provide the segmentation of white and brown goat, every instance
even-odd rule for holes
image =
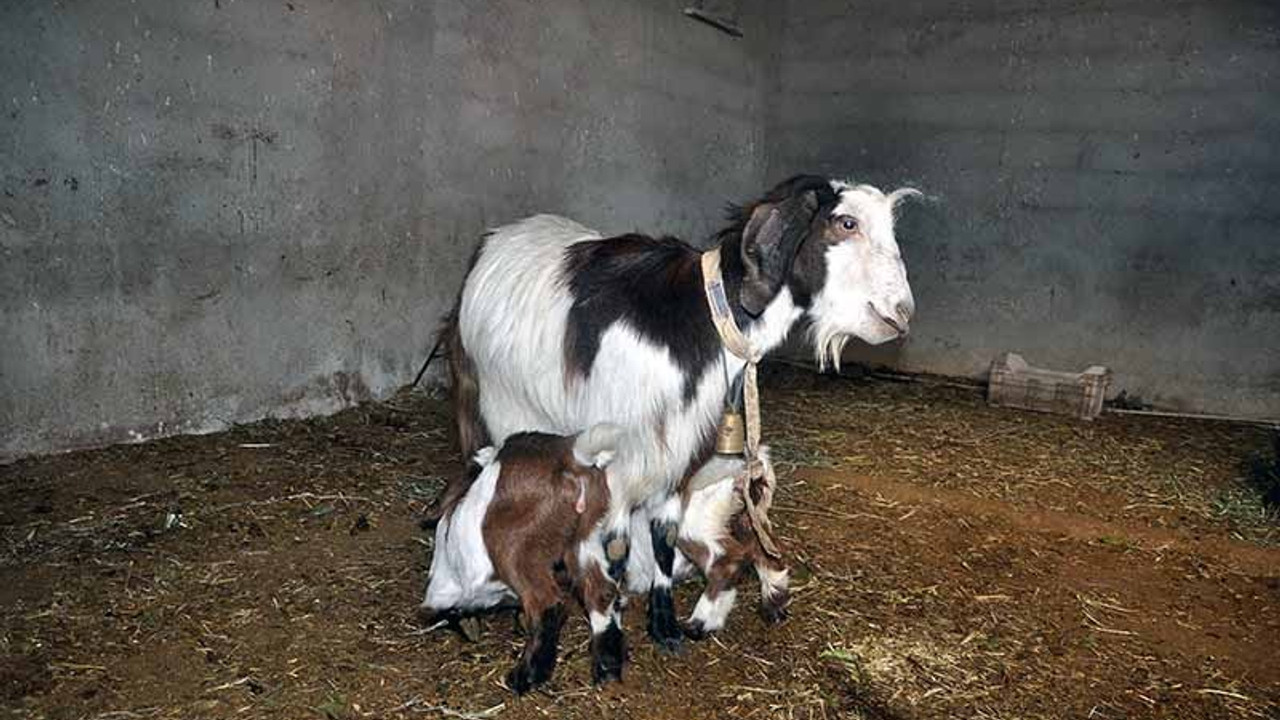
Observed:
[[[508,687],[520,694],[550,678],[556,664],[559,634],[565,615],[565,586],[572,588],[587,611],[592,628],[593,675],[597,680],[620,677],[624,653],[622,634],[608,618],[617,589],[597,564],[581,564],[577,549],[605,515],[610,500],[604,469],[616,453],[620,429],[600,424],[574,438],[533,432],[510,435],[500,449],[485,447],[473,456],[477,467],[441,505],[427,587],[421,609],[432,615],[467,613],[498,607],[516,598],[524,614],[527,637],[520,659],[507,676]]]

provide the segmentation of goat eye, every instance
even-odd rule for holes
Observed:
[[[857,220],[849,216],[844,216],[838,220],[842,228],[847,231],[852,231],[856,229],[858,225]]]

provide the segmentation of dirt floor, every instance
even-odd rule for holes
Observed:
[[[632,658],[623,684],[596,689],[589,684],[586,620],[574,618],[567,629],[560,668],[548,689],[517,700],[499,685],[521,642],[510,616],[491,617],[478,643],[420,625],[413,613],[424,585],[431,540],[417,525],[419,513],[459,465],[449,448],[445,403],[417,393],[312,421],[267,421],[204,437],[187,437],[21,462],[0,470],[0,715],[25,718],[262,718],[560,717],[689,718],[1173,718],[1280,717],[1280,521],[1240,479],[1242,461],[1267,447],[1262,429],[1109,415],[1094,423],[988,408],[972,389],[830,377],[774,366],[764,376],[766,438],[773,444],[782,478],[774,520],[795,561],[791,619],[770,629],[755,615],[755,587],[745,584],[727,631],[674,657],[660,657],[643,635],[639,610],[626,616]],[[684,587],[678,599],[687,612],[699,588]]]

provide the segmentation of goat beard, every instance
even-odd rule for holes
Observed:
[[[835,330],[815,325],[812,330],[812,342],[820,372],[830,367],[836,372],[840,372],[842,351],[852,336]]]

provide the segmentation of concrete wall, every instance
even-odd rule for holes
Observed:
[[[794,171],[848,174],[883,185],[915,181],[936,199],[906,210],[900,233],[921,309],[910,341],[860,356],[914,370],[979,376],[996,352],[1018,348],[1037,364],[1069,368],[1102,361],[1118,370],[1118,385],[1164,406],[1280,416],[1280,11],[1274,3],[1250,1],[1067,0],[742,3],[747,37],[736,40],[682,17],[683,2],[656,0],[257,2],[246,0],[110,3],[13,0],[0,10],[0,458],[217,427],[264,416],[328,412],[411,380],[481,228],[541,209],[571,214],[606,231],[644,229],[702,236],[716,226],[721,206]]]
[[[682,17],[683,2],[622,0],[366,1],[139,0],[129,3],[9,0],[0,11],[0,458],[216,427],[266,416],[327,412],[407,383],[428,350],[435,322],[451,302],[475,240],[484,227],[539,210],[569,213],[608,232],[644,229],[697,236],[712,230],[726,201],[757,193],[762,183],[761,50]]]
[[[978,0],[962,3],[917,0],[809,1],[789,3],[766,135],[770,176],[804,169],[850,174],[876,184],[918,183],[935,201],[905,209],[899,233],[920,310],[907,343],[854,355],[910,369],[957,375],[981,375],[997,352],[1020,349],[1033,364],[1069,369],[1102,362],[1117,370],[1116,386],[1166,407],[1280,418],[1280,4],[1263,0]]]

